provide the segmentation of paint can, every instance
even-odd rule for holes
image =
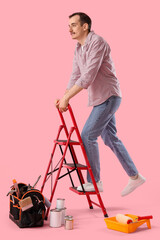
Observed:
[[[64,204],[65,200],[66,199],[58,198],[56,204],[56,208],[59,209],[63,209],[64,208]]]
[[[65,218],[66,208],[62,208],[64,209],[61,209],[62,215],[62,225],[66,224],[65,223]]]
[[[68,230],[72,230],[73,228],[73,216],[65,216],[65,229]]]
[[[58,209],[54,209],[50,210],[50,227],[56,227],[54,228],[61,227],[62,223],[62,211]]]

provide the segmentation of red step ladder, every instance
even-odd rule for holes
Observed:
[[[59,127],[58,133],[56,139],[55,141],[54,139],[54,144],[53,148],[46,173],[44,179],[41,189],[42,193],[46,182],[51,175],[51,191],[50,202],[52,202],[56,187],[59,179],[67,175],[69,175],[72,185],[69,189],[74,192],[80,195],[85,195],[88,201],[88,202],[90,209],[93,209],[93,204],[101,208],[104,215],[104,217],[108,217],[108,215],[105,208],[98,189],[95,180],[90,164],[88,160],[84,146],[81,138],[75,118],[72,109],[70,105],[68,105],[68,109],[72,120],[73,126],[74,127],[71,127],[69,133],[62,113],[58,110],[62,123]],[[81,170],[88,170],[92,180],[95,190],[94,192],[86,192],[84,189],[83,184],[85,183]],[[81,148],[86,164],[86,166],[79,163],[78,162],[73,145],[79,145]],[[53,158],[56,148],[57,145],[59,145],[61,153],[62,153],[62,157],[56,166],[53,171],[52,161],[53,163]],[[72,171],[76,171],[83,191],[78,191],[76,187],[75,188],[71,175]],[[73,162],[74,163],[67,163],[65,158],[66,156],[67,149],[69,149]],[[60,140],[59,137],[62,130],[64,130],[67,139],[65,140]],[[92,194],[97,195],[97,196],[99,203],[99,204],[91,200],[90,195],[94,195]],[[73,141],[72,142],[71,137],[74,131],[75,131],[78,139],[78,141]],[[67,173],[61,176],[60,175],[62,167],[66,168],[67,169]],[[53,183],[52,178],[52,174],[56,171],[58,171],[56,177],[54,184]],[[49,209],[48,207],[46,214],[45,219],[47,219],[50,207]],[[62,150],[62,146],[64,146],[64,151]]]

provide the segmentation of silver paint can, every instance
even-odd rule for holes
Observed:
[[[62,225],[66,224],[65,223],[65,218],[66,208],[62,208],[64,209],[61,209],[62,213]]]
[[[50,227],[55,227],[53,228],[61,227],[62,223],[62,211],[58,209],[53,209],[51,210],[50,211]]]
[[[58,209],[63,209],[64,207],[65,199],[59,198],[57,198],[56,207]]]

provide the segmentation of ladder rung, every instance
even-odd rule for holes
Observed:
[[[76,169],[77,166],[78,169],[83,170],[87,170],[88,169],[87,166],[80,164],[76,164],[76,167],[75,167],[74,163],[65,163],[67,164],[63,164],[63,167],[70,169]]]
[[[67,141],[68,140],[55,140],[53,141],[59,145],[66,145]],[[69,143],[69,145],[80,145],[80,143],[76,141],[70,140]]]
[[[97,193],[95,192],[87,192],[79,191],[78,192],[77,187],[70,187],[69,189],[74,192],[78,194],[79,195],[92,195]]]

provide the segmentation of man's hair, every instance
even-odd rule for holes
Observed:
[[[88,32],[92,31],[91,30],[91,26],[92,22],[90,17],[86,14],[82,12],[77,12],[75,13],[74,13],[68,17],[71,18],[76,15],[78,15],[80,18],[81,27],[84,23],[86,23],[88,24]]]

